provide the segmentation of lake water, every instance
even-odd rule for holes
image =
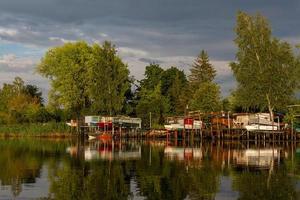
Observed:
[[[300,199],[300,146],[291,143],[271,144],[265,143],[257,144],[249,142],[196,142],[192,144],[180,142],[152,141],[137,141],[133,140],[118,142],[108,142],[94,141],[80,142],[68,140],[57,140],[12,139],[8,140],[0,140],[0,199],[106,199],[215,199],[219,200],[240,199],[251,200],[270,199]]]

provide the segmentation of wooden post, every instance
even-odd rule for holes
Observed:
[[[247,131],[247,140],[249,140],[249,131]]]
[[[291,135],[293,141],[294,139],[294,130],[293,129],[294,125],[293,120],[292,118],[291,125],[292,125],[291,130]]]
[[[114,124],[112,122],[112,138],[114,135]]]
[[[152,116],[151,115],[152,115],[150,111],[150,116],[149,115],[150,121],[150,131],[152,127]]]

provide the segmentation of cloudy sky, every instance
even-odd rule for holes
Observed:
[[[150,62],[156,62],[165,68],[172,66],[176,66],[188,72],[193,60],[202,49],[206,50],[218,73],[216,81],[221,84],[222,93],[225,97],[234,86],[235,82],[227,63],[234,60],[236,51],[233,41],[235,37],[234,31],[236,12],[240,10],[252,13],[260,12],[269,19],[275,36],[295,44],[300,43],[300,1],[292,0],[285,1],[279,0],[246,0],[242,1],[230,0],[110,0],[0,0],[0,84],[12,81],[15,76],[20,76],[28,83],[38,85],[46,94],[49,87],[47,80],[34,73],[34,68],[47,49],[52,46],[61,45],[66,42],[80,40],[85,40],[91,43],[95,42],[100,43],[106,40],[112,41],[118,48],[118,53],[128,65],[132,74],[138,79],[143,78],[145,66]]]

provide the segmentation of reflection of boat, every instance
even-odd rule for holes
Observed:
[[[280,158],[281,154],[279,149],[246,149],[248,150],[243,150],[239,151],[237,150],[233,152],[233,157],[234,163],[238,166],[244,166],[262,168],[269,168],[273,166],[275,161],[280,162]]]
[[[113,151],[113,149],[99,149],[99,150],[88,148],[85,149],[85,160],[94,160],[98,159],[107,160],[136,160],[141,158],[141,148],[139,147],[138,149],[132,150],[121,150]]]
[[[88,135],[88,139],[91,140],[92,140],[96,139],[96,137],[91,135]]]
[[[110,140],[112,140],[112,135],[108,133],[103,133],[99,135],[95,138],[105,141]]]

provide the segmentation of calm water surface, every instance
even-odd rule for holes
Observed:
[[[239,199],[255,200],[266,199],[300,199],[300,146],[289,143],[273,144],[263,143],[259,144],[243,142],[220,142],[192,143],[157,141],[136,141],[132,140],[119,142],[105,142],[97,141],[81,142],[65,140],[43,140],[23,139],[11,140],[0,140],[0,199],[129,199],[216,199],[220,200]]]

